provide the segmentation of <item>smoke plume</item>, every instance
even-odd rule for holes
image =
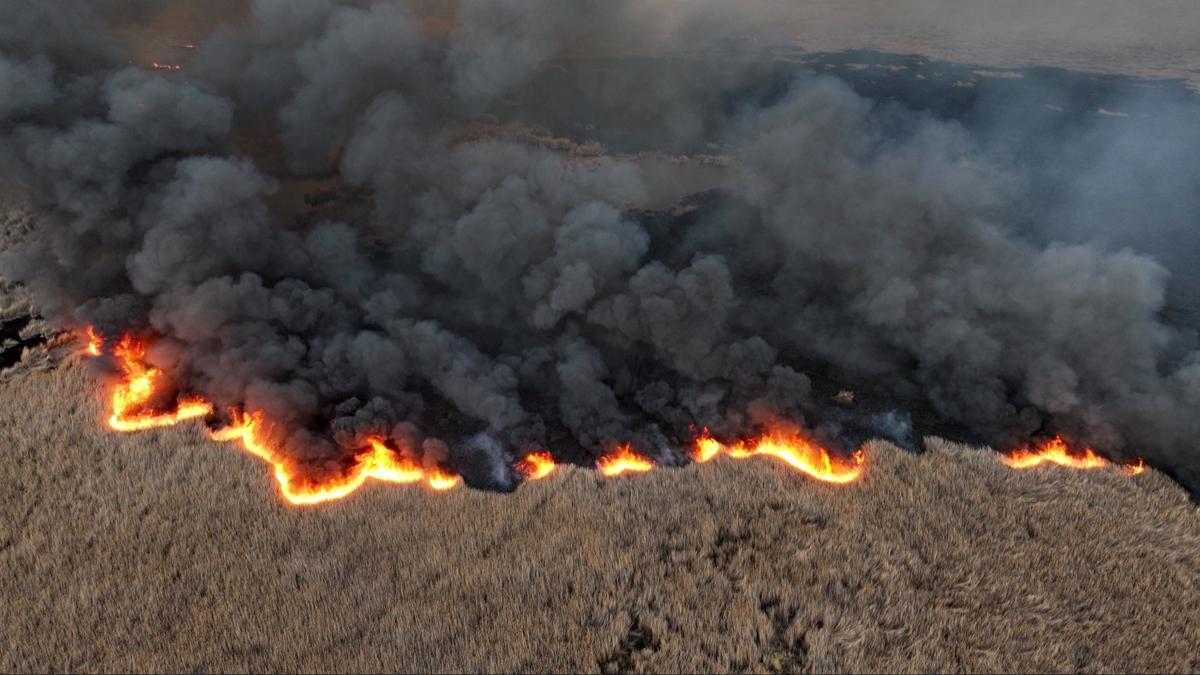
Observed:
[[[709,71],[704,60],[665,60],[662,71],[610,71],[586,59],[607,44],[704,41],[727,25],[728,6],[704,2],[670,13],[652,3],[459,2],[449,30],[437,31],[409,3],[324,0],[258,0],[207,36],[179,73],[145,68],[111,26],[134,9],[80,1],[56,3],[5,2],[0,38],[0,168],[42,208],[37,236],[0,257],[0,273],[30,288],[42,313],[65,327],[92,325],[110,340],[128,332],[155,338],[148,358],[185,391],[201,394],[219,408],[260,411],[273,422],[274,443],[317,472],[340,461],[366,433],[385,435],[424,463],[452,463],[474,484],[503,487],[515,480],[511,464],[528,450],[549,448],[582,458],[628,441],[666,465],[687,461],[683,444],[700,428],[735,436],[775,418],[807,425],[829,442],[844,446],[881,433],[907,445],[923,431],[906,410],[921,412],[1003,448],[1049,432],[1069,434],[1117,458],[1140,454],[1194,488],[1199,485],[1200,357],[1191,325],[1163,319],[1171,276],[1165,264],[1068,221],[1116,179],[1084,149],[1102,142],[1116,162],[1138,155],[1135,135],[1110,141],[1087,129],[1036,168],[1004,156],[991,136],[937,116],[866,98],[832,76],[786,77],[756,59],[734,60]],[[637,154],[565,152],[519,122],[588,116],[635,147],[649,138],[661,151],[723,154],[720,186],[668,212]],[[878,393],[885,404],[861,412],[831,404],[814,377]],[[1178,223],[1195,224],[1200,213],[1185,171],[1167,248],[1195,245]],[[296,213],[283,205],[304,179],[324,186],[342,206]],[[1048,175],[1079,188],[1056,201],[1032,185]],[[1106,232],[1142,227],[1151,210],[1104,222]],[[997,121],[1012,138],[1044,132]]]

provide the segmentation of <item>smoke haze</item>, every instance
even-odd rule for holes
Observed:
[[[753,21],[731,19],[731,3],[578,3],[484,0],[430,12],[419,3],[259,0],[223,9],[224,23],[195,48],[179,73],[132,65],[140,46],[121,31],[166,11],[155,3],[5,2],[0,38],[0,168],[40,206],[37,236],[0,256],[0,274],[28,287],[41,313],[65,327],[92,325],[111,340],[126,332],[155,337],[149,358],[187,391],[227,408],[262,411],[275,423],[272,440],[315,473],[333,471],[366,433],[382,434],[425,463],[451,463],[476,485],[508,487],[514,458],[539,447],[583,458],[629,441],[664,464],[682,463],[694,428],[738,436],[776,418],[805,425],[839,448],[880,433],[907,445],[920,438],[909,409],[1005,449],[1044,434],[1066,433],[1116,458],[1142,455],[1194,490],[1200,485],[1200,354],[1188,305],[1200,290],[1190,272],[1200,214],[1200,138],[1185,106],[1153,105],[1154,121],[1130,125],[1106,115],[1068,128],[1004,114],[1011,101],[980,102],[966,122],[865,95],[833,76],[782,73],[767,59],[664,58],[650,69],[598,66],[594,55],[614,49],[696,51],[758,26],[779,25],[766,4]],[[687,153],[678,171],[703,161],[718,165],[711,188],[664,212],[664,180],[646,169],[648,152]],[[280,205],[302,178],[324,186],[341,204],[299,216]],[[862,412],[829,404],[822,388],[829,379],[879,393],[886,405]],[[589,121],[569,133],[540,129],[541,119]],[[1154,102],[1131,94],[1118,113],[1137,117]],[[1046,89],[1035,96],[1069,104],[1079,98],[1071,90]]]

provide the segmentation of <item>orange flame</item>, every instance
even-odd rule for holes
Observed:
[[[144,344],[126,335],[113,351],[124,377],[112,394],[112,413],[108,421],[109,426],[117,431],[128,432],[175,425],[183,421],[208,416],[213,410],[209,403],[199,398],[190,398],[178,401],[176,409],[168,412],[156,412],[145,409],[161,387],[164,376],[161,370],[143,364],[145,349]],[[93,345],[89,341],[89,354]]]
[[[240,441],[248,452],[272,465],[283,497],[292,504],[303,505],[323,503],[348,496],[369,479],[393,483],[415,483],[423,481],[433,490],[448,490],[461,484],[462,478],[438,468],[424,469],[414,460],[400,455],[375,436],[365,439],[368,448],[355,456],[352,466],[339,476],[320,481],[304,476],[284,455],[273,448],[267,440],[270,430],[262,413],[242,414],[235,412],[231,426],[209,433],[213,439],[221,442]],[[128,432],[168,426],[187,420],[212,415],[214,406],[200,398],[188,398],[177,401],[174,411],[160,412],[147,409],[166,380],[163,372],[144,363],[145,345],[127,334],[112,352],[124,377],[112,394],[112,413],[107,423],[113,430]],[[87,353],[98,356],[102,350],[102,341],[89,326]]]
[[[210,434],[215,441],[240,441],[247,452],[272,465],[281,494],[287,502],[297,505],[311,505],[337,500],[350,495],[370,479],[391,483],[406,484],[422,482],[435,491],[449,490],[463,483],[461,477],[438,468],[428,469],[388,447],[383,439],[374,436],[364,439],[367,448],[355,455],[349,468],[333,478],[314,479],[269,443],[270,429],[263,413],[232,412],[233,424]],[[163,412],[153,408],[155,396],[160,395],[166,378],[163,372],[144,363],[145,345],[126,334],[112,352],[124,377],[112,394],[112,413],[107,423],[117,431],[128,432],[168,426],[192,419],[206,417],[215,412],[212,404],[201,398],[178,399],[174,410]],[[849,460],[837,458],[799,433],[775,430],[754,440],[725,445],[703,432],[695,441],[694,460],[703,464],[722,454],[738,459],[756,456],[771,456],[821,481],[849,484],[861,475],[866,459],[861,450]],[[606,477],[648,472],[656,466],[626,443],[597,461],[597,469]],[[544,478],[558,468],[550,452],[529,453],[517,466],[530,481]],[[103,350],[103,340],[88,326],[86,353],[99,356]],[[1144,463],[1125,468],[1135,474],[1144,471]],[[1027,466],[1058,459],[1037,459]]]
[[[552,455],[548,452],[535,452],[527,454],[525,458],[517,465],[518,470],[525,475],[526,479],[532,481],[544,478],[551,474],[557,467],[556,463]]]
[[[153,62],[151,67],[155,70],[176,72],[182,70],[182,65],[178,64],[172,64]]]
[[[619,447],[613,452],[599,459],[596,465],[598,470],[606,477],[614,477],[628,472],[641,473],[651,471],[655,465],[648,459],[634,451],[630,444],[626,444]]]
[[[1110,461],[1102,457],[1089,447],[1076,451],[1071,449],[1061,436],[1056,436],[1035,448],[1021,448],[1001,457],[1002,461],[1009,467],[1020,470],[1035,467],[1045,463],[1051,463],[1065,467],[1083,470],[1099,469],[1113,466]],[[1132,475],[1137,475],[1145,471],[1145,460],[1139,459],[1134,463],[1123,468]]]
[[[862,475],[866,460],[865,453],[861,450],[854,453],[849,461],[836,456],[796,431],[772,430],[754,440],[740,441],[732,445],[725,445],[705,433],[696,439],[693,455],[694,462],[703,463],[710,461],[723,453],[735,460],[758,456],[768,456],[779,460],[791,467],[821,481],[845,485],[856,480]]]
[[[319,481],[304,477],[284,455],[271,447],[265,436],[269,433],[261,413],[252,413],[246,415],[234,414],[233,425],[210,433],[213,440],[224,442],[240,441],[247,451],[273,466],[276,480],[284,499],[294,505],[313,505],[341,499],[355,492],[369,479],[398,484],[410,484],[425,481],[430,488],[439,491],[449,490],[461,484],[461,477],[436,469],[427,472],[415,460],[400,455],[386,445],[383,439],[372,437],[366,439],[367,449],[355,456],[353,465],[340,476]]]
[[[86,338],[85,353],[90,356],[97,357],[102,355],[103,340],[97,335],[92,326],[86,327]]]
[[[701,436],[696,439],[693,457],[694,461],[698,463],[706,463],[717,457],[724,450],[724,446],[718,441],[707,435],[707,429]]]

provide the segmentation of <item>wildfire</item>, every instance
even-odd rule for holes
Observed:
[[[724,447],[720,442],[709,436],[706,432],[696,439],[693,457],[694,461],[698,463],[706,463],[712,460],[722,452]]]
[[[534,452],[527,455],[517,466],[518,470],[525,475],[527,480],[539,480],[546,477],[552,473],[557,467],[556,463],[552,456],[549,452]]]
[[[265,438],[270,432],[260,413],[242,414],[234,414],[233,425],[210,433],[213,440],[224,442],[240,441],[247,451],[272,465],[281,494],[285,500],[294,505],[313,505],[341,499],[355,492],[369,479],[398,484],[411,484],[423,481],[432,489],[441,491],[453,488],[461,483],[461,478],[438,469],[426,471],[415,460],[401,455],[386,445],[383,439],[375,437],[365,439],[367,447],[354,457],[352,465],[339,476],[320,480],[309,479],[296,469],[291,461],[272,447]]]
[[[839,458],[796,431],[787,431],[776,429],[750,441],[740,441],[732,445],[724,445],[704,432],[696,440],[693,453],[694,462],[705,463],[723,454],[735,459],[763,456],[773,457],[793,468],[821,481],[840,484],[853,482],[862,475],[866,459],[862,450],[855,452],[849,460]]]
[[[364,449],[355,455],[347,468],[333,477],[316,478],[270,444],[270,425],[261,412],[245,413],[231,410],[232,424],[211,433],[212,439],[223,442],[239,441],[246,451],[271,465],[284,500],[295,505],[311,505],[342,499],[370,480],[401,484],[424,483],[433,490],[449,490],[463,483],[461,477],[437,468],[429,469],[388,447],[382,438],[364,438]],[[215,412],[212,403],[198,397],[176,399],[172,410],[163,410],[163,391],[169,391],[165,373],[145,363],[145,343],[126,335],[111,352],[123,376],[112,395],[112,413],[107,424],[116,431],[129,432],[174,425],[187,420],[211,416]],[[860,450],[851,460],[837,458],[796,432],[772,431],[754,440],[725,445],[705,433],[696,438],[694,457],[697,462],[707,462],[722,454],[738,459],[756,456],[770,456],[823,481],[845,484],[859,478],[866,459]],[[627,443],[597,461],[597,469],[606,477],[648,472],[656,466]],[[541,480],[558,467],[550,452],[533,452],[516,465],[528,480]],[[102,355],[104,340],[89,326],[86,330],[86,354]]]
[[[1021,448],[1003,456],[1002,461],[1009,467],[1020,470],[1032,468],[1045,463],[1051,463],[1066,467],[1084,470],[1099,469],[1112,466],[1111,462],[1094,452],[1090,447],[1077,451],[1071,449],[1061,436],[1057,436],[1034,448]],[[1134,463],[1122,468],[1133,476],[1145,472],[1145,460],[1139,459]]]
[[[462,477],[436,467],[430,469],[388,446],[382,437],[368,437],[346,467],[334,475],[317,478],[270,443],[271,426],[262,413],[231,411],[232,424],[210,434],[215,441],[239,441],[246,451],[271,465],[283,499],[294,505],[313,505],[348,497],[369,480],[400,484],[424,483],[432,490],[443,491],[462,485]],[[168,397],[175,389],[164,372],[145,363],[146,344],[126,334],[111,352],[122,377],[113,391],[108,425],[116,431],[129,432],[169,426],[193,419],[212,416],[214,405],[199,397]],[[798,430],[780,426],[752,439],[726,444],[714,438],[705,430],[696,436],[692,455],[695,462],[703,464],[723,455],[737,460],[766,455],[821,481],[839,484],[853,483],[863,475],[867,458],[860,449],[848,459],[834,455]],[[1060,435],[1035,447],[1019,449],[1001,457],[1006,466],[1021,470],[1048,463],[1086,470],[1115,466],[1090,448],[1072,449]],[[606,477],[648,472],[656,467],[652,461],[625,443],[597,461],[597,469]],[[516,467],[529,480],[541,480],[558,467],[552,455],[545,451],[528,453]],[[86,328],[84,353],[98,357],[105,352],[105,340],[91,327]],[[1120,467],[1132,476],[1147,470],[1143,459]]]
[[[282,453],[273,448],[268,439],[270,427],[261,413],[242,414],[234,410],[232,425],[210,433],[212,439],[224,442],[239,441],[249,453],[271,464],[284,499],[295,505],[317,504],[347,497],[369,479],[402,484],[424,482],[432,489],[442,491],[457,487],[463,479],[439,468],[425,469],[413,459],[403,456],[387,446],[382,438],[371,437],[364,440],[366,448],[355,456],[349,468],[336,477],[319,480],[308,477]],[[165,386],[166,378],[163,372],[144,363],[145,344],[126,335],[112,351],[123,376],[112,395],[112,413],[107,424],[116,431],[129,432],[174,425],[187,420],[210,416],[214,406],[201,398],[187,398],[176,401],[175,409],[164,412],[152,407]],[[103,342],[90,326],[87,330],[87,353],[99,356],[102,352]]]
[[[155,70],[177,72],[182,70],[182,65],[178,64],[173,64],[153,62],[151,67]]]
[[[640,473],[647,472],[654,468],[654,464],[648,459],[634,451],[630,444],[626,444],[617,448],[614,452],[599,459],[596,465],[601,474],[607,477],[615,477],[627,472]]]
[[[173,425],[186,420],[208,416],[213,412],[212,406],[202,399],[189,398],[178,401],[174,410],[163,412],[152,410],[149,406],[160,391],[164,380],[162,371],[144,364],[145,345],[129,336],[125,336],[115,349],[113,354],[123,374],[123,380],[112,393],[112,413],[108,421],[110,427],[123,433]],[[100,341],[89,328],[88,353],[99,354]]]
[[[90,325],[86,330],[87,341],[85,347],[85,353],[90,356],[97,357],[102,354],[103,342]]]

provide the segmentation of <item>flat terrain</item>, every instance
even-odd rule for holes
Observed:
[[[844,488],[816,483],[766,460],[730,461],[606,480],[589,470],[567,469],[508,495],[373,485],[335,505],[303,510],[282,505],[264,466],[235,447],[208,442],[198,425],[123,437],[103,429],[103,387],[87,366],[65,366],[55,371],[27,373],[0,385],[0,598],[0,671],[486,670],[625,671],[1200,671],[1200,515],[1181,489],[1154,471],[1132,478],[1118,471],[1009,470],[992,453],[937,444],[920,457],[883,445],[871,446],[866,480]]]

